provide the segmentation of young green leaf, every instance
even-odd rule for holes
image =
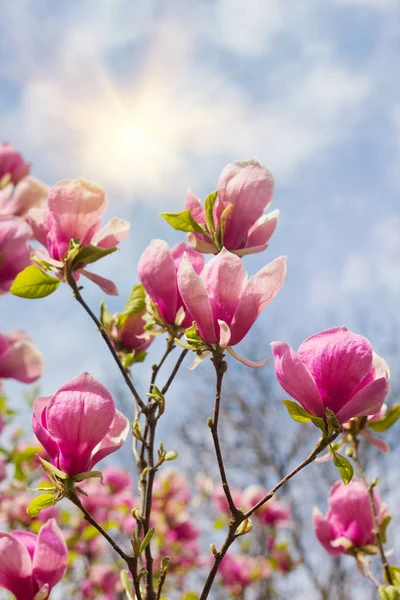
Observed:
[[[145,310],[146,306],[146,298],[145,291],[143,285],[139,284],[135,284],[125,305],[122,312],[119,316],[118,323],[118,328],[122,325],[131,314],[137,314]]]
[[[10,289],[10,291],[13,295],[24,298],[33,299],[43,298],[53,293],[58,287],[60,283],[60,279],[51,276],[45,273],[37,266],[28,266],[17,275]]]
[[[326,436],[326,428],[324,419],[320,417],[316,417],[312,415],[303,409],[300,405],[293,401],[288,400],[284,400],[283,403],[288,411],[289,414],[294,421],[302,423],[313,422]]]
[[[380,586],[378,590],[379,596],[381,600],[399,600],[400,596],[399,592],[397,588],[397,587],[391,585],[389,586]]]
[[[156,528],[153,528],[149,529],[142,542],[140,546],[140,552],[138,553],[142,553],[146,548],[149,544],[153,536],[155,529]]]
[[[120,579],[125,592],[127,596],[128,600],[133,600],[136,598],[135,597],[132,592],[133,585],[132,581],[129,576],[129,572],[127,570],[123,569],[120,573]]]
[[[93,263],[118,250],[118,247],[108,248],[103,248],[98,246],[92,245],[85,245],[80,247],[73,259],[71,267],[72,267],[72,270],[76,269],[80,266]]]
[[[204,234],[204,230],[193,218],[189,210],[186,209],[180,212],[160,213],[159,217],[161,216],[176,230],[187,232],[191,232],[196,231],[196,232]]]
[[[389,410],[386,415],[385,415],[380,419],[376,421],[372,421],[368,423],[368,427],[373,430],[377,432],[382,432],[390,428],[400,417],[400,404],[394,404]]]
[[[347,485],[350,483],[354,474],[354,470],[352,465],[350,461],[345,457],[341,455],[331,448],[332,449],[333,459],[334,466],[337,468],[344,484]]]
[[[31,517],[35,517],[44,509],[48,508],[56,503],[56,496],[53,494],[44,494],[37,497],[31,502],[27,508],[27,514]]]

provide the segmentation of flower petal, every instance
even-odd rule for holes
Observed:
[[[32,383],[41,377],[43,370],[43,358],[41,353],[35,345],[28,341],[21,340],[11,344],[7,350],[0,356],[0,378],[12,378],[24,383]]]
[[[33,561],[33,575],[40,587],[48,583],[50,589],[54,587],[62,578],[67,570],[68,562],[68,550],[62,533],[54,519],[49,519],[41,528],[38,535]]]
[[[325,417],[325,409],[317,387],[309,371],[289,345],[283,342],[272,342],[271,346],[274,358],[274,363],[276,375],[280,384],[289,395],[300,403],[305,410],[314,416]]]
[[[360,416],[366,416],[373,415],[380,411],[388,392],[388,383],[385,377],[382,377],[370,383],[363,388],[344,405],[342,409],[338,411],[336,415],[340,423],[343,423],[353,418]]]
[[[313,525],[316,537],[328,553],[334,556],[338,556],[343,552],[343,548],[339,547],[335,547],[331,545],[331,542],[335,540],[335,534],[334,529],[332,525],[328,519],[322,515],[318,509],[313,509]]]
[[[364,429],[361,433],[368,441],[370,443],[373,445],[382,452],[385,453],[389,453],[390,449],[389,445],[383,440],[373,435],[372,434],[368,429]]]
[[[235,351],[233,349],[230,345],[226,349],[229,354],[234,358],[246,366],[252,368],[258,368],[263,366],[267,363],[269,359],[268,358],[261,361],[251,361],[240,355]]]
[[[46,237],[48,232],[48,228],[45,219],[46,210],[43,208],[39,208],[35,207],[35,208],[30,209],[27,217],[27,221],[31,228],[33,233],[34,238],[44,246],[46,246]]]
[[[33,406],[32,427],[35,435],[44,448],[51,459],[56,459],[58,456],[58,445],[49,434],[47,430],[47,417],[46,413],[47,407],[52,397],[51,395],[47,397],[40,397],[34,400]]]
[[[240,300],[233,318],[231,325],[232,336],[231,341],[231,346],[235,345],[241,341],[254,323],[265,306],[271,302],[283,286],[286,274],[286,257],[279,257],[264,267],[255,275],[249,279],[241,295]]]
[[[31,600],[34,594],[32,580],[32,565],[30,556],[28,550],[20,541],[10,534],[6,533],[0,532],[0,586],[10,591],[15,595],[17,600]]]
[[[215,254],[216,252],[214,245],[209,242],[203,240],[198,237],[195,233],[189,232],[187,235],[187,240],[193,247],[196,251],[207,254],[207,253],[211,253]]]
[[[185,305],[187,310],[190,314],[195,322],[201,337],[206,343],[215,344],[218,342],[214,327],[213,317],[207,291],[202,280],[196,273],[188,257],[184,256],[178,271],[177,279],[179,292]]]
[[[9,207],[12,213],[18,216],[25,216],[31,208],[43,206],[45,203],[51,188],[41,181],[31,176],[23,178],[16,186],[14,190],[11,202]]]
[[[116,286],[112,281],[97,274],[90,272],[85,269],[79,270],[79,272],[94,283],[99,286],[102,291],[106,294],[112,296],[118,296],[118,290]]]
[[[218,320],[218,323],[220,331],[219,346],[222,348],[226,348],[228,345],[230,340],[231,334],[230,329],[226,322],[222,321],[223,320]]]
[[[254,246],[258,246],[267,244],[275,230],[278,223],[280,211],[277,209],[266,215],[261,216],[251,228],[246,242],[246,248],[249,249]]]
[[[163,317],[166,322],[173,324],[175,320],[177,309],[177,280],[176,269],[173,257],[167,243],[162,240],[152,240],[141,256],[137,269],[140,280],[153,302],[157,304]]]
[[[187,193],[185,200],[185,209],[189,210],[192,216],[197,223],[202,224],[205,222],[205,212],[200,200],[189,190]]]
[[[103,439],[98,446],[94,449],[90,465],[91,470],[95,464],[107,456],[120,448],[126,439],[129,432],[129,421],[120,411],[116,410],[114,420],[107,435]]]
[[[129,222],[120,218],[115,217],[95,234],[90,243],[103,248],[112,248],[117,246],[127,235],[131,226]]]

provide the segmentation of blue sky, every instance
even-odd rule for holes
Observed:
[[[162,210],[179,210],[189,187],[201,198],[214,189],[221,169],[230,161],[255,158],[270,169],[277,180],[272,208],[281,209],[281,220],[267,253],[244,260],[250,274],[281,253],[289,256],[287,282],[265,314],[265,345],[255,350],[259,359],[269,354],[269,341],[281,338],[297,347],[303,337],[326,327],[344,323],[369,332],[368,319],[377,326],[376,346],[379,353],[379,330],[395,317],[400,295],[400,216],[398,195],[400,164],[400,85],[398,76],[400,9],[397,0],[214,0],[180,1],[82,0],[78,1],[18,0],[2,4],[0,31],[0,128],[3,139],[13,142],[33,164],[32,173],[51,184],[62,178],[86,177],[104,186],[109,198],[108,215],[129,218],[133,227],[119,254],[104,259],[97,271],[116,280],[121,296],[108,302],[112,310],[120,309],[136,278],[136,261],[151,238],[161,237],[174,244],[182,239],[155,215]],[[7,297],[0,300],[2,329],[25,328],[44,353],[46,366],[41,388],[45,394],[87,369],[107,383],[115,379],[117,373],[97,333],[65,288],[49,298],[36,302]],[[103,296],[89,283],[84,295],[95,308]],[[138,371],[139,380],[147,376],[148,366]],[[368,320],[361,326],[357,321],[360,313]]]

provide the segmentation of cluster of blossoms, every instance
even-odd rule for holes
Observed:
[[[130,230],[129,223],[117,217],[101,228],[101,219],[108,205],[103,188],[84,179],[60,181],[51,189],[29,176],[29,167],[8,143],[0,151],[0,291],[28,298],[41,298],[54,292],[63,281],[98,326],[136,402],[136,417],[132,427],[106,387],[87,373],[77,376],[51,396],[35,398],[31,425],[40,444],[38,459],[51,484],[37,489],[46,493],[34,499],[27,508],[28,514],[43,519],[36,537],[33,532],[0,533],[0,585],[14,593],[17,599],[45,600],[66,571],[68,549],[86,558],[82,597],[112,599],[121,592],[132,598],[132,587],[140,600],[144,584],[148,600],[159,599],[167,576],[172,576],[175,588],[183,591],[186,574],[209,562],[200,557],[199,532],[188,511],[190,492],[182,475],[161,468],[164,462],[175,459],[177,452],[166,452],[162,443],[155,458],[154,443],[157,422],[165,410],[165,395],[181,363],[161,391],[154,383],[161,364],[154,366],[147,404],[139,397],[129,371],[133,363],[143,361],[154,335],[167,334],[167,355],[178,345],[183,346],[182,361],[189,350],[195,353],[194,367],[210,355],[216,371],[217,383],[214,416],[209,422],[224,490],[213,494],[213,504],[229,523],[228,539],[220,552],[212,545],[214,562],[201,597],[205,599],[219,567],[222,581],[233,597],[242,597],[248,586],[269,579],[274,571],[287,572],[296,566],[286,542],[278,541],[278,534],[291,520],[291,510],[272,498],[274,491],[294,475],[290,474],[271,492],[254,485],[242,491],[229,489],[218,439],[219,408],[226,353],[250,367],[262,367],[266,360],[256,363],[240,356],[234,348],[244,339],[264,309],[282,289],[286,274],[286,256],[277,257],[249,278],[242,261],[246,255],[265,251],[278,222],[278,211],[264,215],[272,200],[274,181],[270,172],[255,161],[232,163],[222,171],[216,190],[203,203],[189,192],[183,212],[162,214],[174,229],[187,232],[187,240],[170,249],[165,241],[153,240],[141,256],[137,270],[141,284],[135,285],[125,306],[112,316],[102,302],[99,320],[87,306],[77,283],[82,275],[97,284],[105,294],[118,295],[115,283],[87,270],[87,266],[114,252]],[[386,361],[375,353],[368,339],[341,326],[309,336],[295,353],[286,342],[276,341],[271,344],[276,376],[283,389],[296,401],[284,401],[294,421],[311,422],[321,430],[321,438],[305,466],[326,448],[343,480],[332,488],[327,517],[314,513],[314,526],[318,540],[333,556],[346,551],[361,561],[365,554],[384,553],[378,528],[387,524],[388,513],[371,486],[367,486],[358,457],[359,435],[378,443],[368,429],[383,431],[400,416],[392,407],[385,416],[383,406],[388,391],[389,371]],[[0,336],[0,378],[11,377],[29,384],[42,375],[42,356],[23,333]],[[118,450],[127,439],[130,427],[135,438],[133,447],[139,474],[139,497],[135,498],[131,477],[113,469],[102,472],[93,469],[101,460]],[[225,554],[232,543],[252,530],[250,516],[264,534],[262,553]],[[66,498],[88,519],[68,517],[65,529],[68,547],[54,519],[62,520],[57,503]],[[119,555],[114,569],[105,554],[104,538]],[[337,453],[344,446],[363,478],[351,481],[354,470],[348,458]],[[18,519],[4,496],[2,504],[10,514],[9,525]],[[129,569],[118,579],[121,559]],[[41,245],[28,248],[29,239]],[[204,254],[214,255],[206,262]]]

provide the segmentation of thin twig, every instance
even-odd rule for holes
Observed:
[[[164,395],[166,394],[175,377],[176,376],[181,365],[189,350],[188,349],[184,349],[180,355],[176,364],[170,376],[161,391],[161,394]]]

